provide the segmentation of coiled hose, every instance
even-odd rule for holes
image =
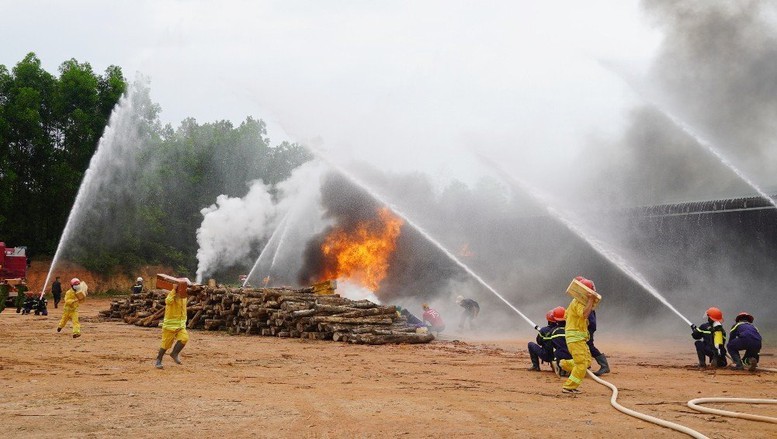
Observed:
[[[726,403],[776,404],[776,399],[727,398],[726,398],[699,398],[688,401],[687,406],[697,411],[725,416],[764,422],[777,423],[777,418],[752,414],[728,411],[698,406],[698,404],[719,402]],[[611,389],[612,393],[610,401],[611,405],[616,409],[628,415],[665,427],[681,432],[698,439],[709,439],[708,437],[697,431],[685,426],[648,415],[626,408],[621,405],[617,402],[618,390],[616,386],[600,378],[588,370],[587,374],[597,382]],[[759,367],[758,371],[777,372],[777,369]]]
[[[777,399],[732,398],[711,397],[709,398],[697,398],[687,402],[688,407],[698,411],[713,414],[751,420],[764,422],[777,423],[777,418],[773,417],[736,412],[703,407],[696,404],[711,403],[740,403],[763,404],[777,404]]]
[[[616,386],[606,381],[595,375],[588,369],[587,374],[597,382],[611,389],[612,393],[610,401],[611,405],[616,409],[628,415],[665,427],[681,432],[698,439],[709,439],[708,437],[695,430],[685,426],[658,418],[635,411],[622,406],[617,402],[618,390]]]

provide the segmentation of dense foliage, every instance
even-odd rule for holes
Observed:
[[[185,119],[177,129],[159,122],[160,107],[151,101],[149,88],[135,89],[132,143],[137,144],[134,153],[120,157],[125,173],[118,173],[106,188],[83,208],[88,210],[71,245],[67,245],[66,256],[92,269],[107,272],[117,265],[131,269],[141,264],[163,264],[173,266],[183,272],[192,272],[196,267],[196,231],[202,220],[201,209],[213,203],[218,195],[244,196],[250,181],[259,179],[270,185],[286,179],[294,168],[311,158],[306,150],[298,145],[285,142],[271,148],[264,122],[249,117],[237,127],[227,121],[199,124],[193,119]],[[70,60],[61,64],[58,78],[43,70],[39,59],[31,52],[11,70],[0,64],[0,239],[11,245],[26,245],[32,254],[53,256],[84,176],[114,109],[130,86],[119,67],[110,66],[103,75],[96,75],[89,64]]]

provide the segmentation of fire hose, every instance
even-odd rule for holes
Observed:
[[[701,412],[764,422],[777,423],[777,418],[765,416],[708,408],[699,406],[698,404],[719,402],[726,403],[776,404],[777,404],[777,399],[728,398],[699,398],[688,401],[687,405],[688,407]],[[708,439],[708,437],[697,431],[685,426],[648,415],[624,407],[617,402],[618,390],[616,386],[600,378],[588,370],[587,374],[597,382],[611,389],[612,393],[610,403],[615,409],[633,417],[681,432],[697,439]],[[777,372],[777,369],[763,368],[757,368],[762,371]]]

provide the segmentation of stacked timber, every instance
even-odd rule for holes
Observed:
[[[335,282],[299,289],[285,288],[232,288],[221,286],[193,285],[188,286],[187,329],[224,330],[232,334],[256,335],[301,338],[313,340],[331,340],[358,344],[425,343],[434,339],[433,335],[426,333],[417,333],[416,326],[408,324],[404,317],[398,316],[393,306],[382,306],[367,300],[351,300],[334,294]],[[137,326],[154,327],[160,325],[164,317],[165,301],[168,290],[157,289],[112,301],[110,309],[99,312],[103,318],[118,319]]]

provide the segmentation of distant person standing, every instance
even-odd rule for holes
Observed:
[[[11,291],[13,287],[12,287],[5,278],[0,283],[0,313],[4,310],[6,306],[6,302]]]
[[[53,297],[55,308],[58,308],[58,303],[60,302],[62,293],[61,284],[59,278],[60,277],[56,277],[54,282],[53,283],[51,288],[51,292]]]
[[[73,338],[77,338],[81,336],[80,325],[78,315],[78,307],[83,299],[79,299],[76,293],[79,291],[86,289],[78,278],[73,278],[71,281],[71,288],[65,292],[63,314],[56,331],[60,333],[69,320],[72,322],[73,330]]]
[[[428,323],[429,330],[437,333],[437,337],[445,328],[445,324],[440,314],[435,310],[430,308],[429,304],[423,304],[422,307],[424,311],[422,315],[422,320]]]
[[[25,279],[22,279],[20,283],[15,287],[18,292],[16,299],[16,312],[21,314],[22,309],[27,298],[26,292],[28,291],[28,287],[27,287]]]
[[[138,295],[142,293],[143,287],[143,278],[139,276],[136,280],[135,286],[134,284],[131,289],[133,295]]]
[[[463,313],[462,313],[458,328],[461,330],[464,328],[465,323],[469,323],[468,324],[470,330],[474,329],[473,320],[478,316],[480,309],[479,305],[474,299],[465,298],[461,295],[456,298],[456,303],[464,309]]]

